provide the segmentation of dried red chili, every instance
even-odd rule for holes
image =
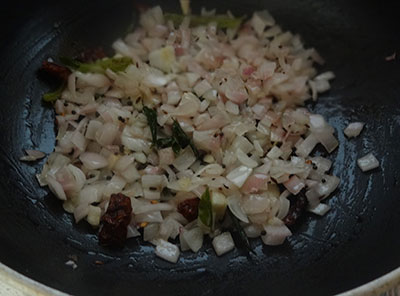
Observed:
[[[105,214],[101,217],[102,226],[101,230],[99,234],[99,241],[101,245],[108,246],[113,246],[122,247],[125,242],[127,234],[127,227],[130,223],[132,211],[131,202],[130,198],[126,196],[121,193],[111,195],[111,196],[107,210]]]
[[[67,81],[69,76],[71,73],[71,72],[67,67],[61,66],[52,62],[44,61],[40,69],[45,72],[54,77],[59,79],[63,81]]]
[[[283,222],[287,225],[289,226],[295,224],[296,221],[301,217],[305,210],[308,204],[308,201],[305,195],[304,190],[300,191],[296,196],[292,196],[290,199],[290,206],[289,211],[285,218],[283,218]]]
[[[191,199],[187,199],[179,203],[177,207],[178,212],[180,213],[190,222],[196,219],[198,215],[198,207],[200,200],[199,198],[195,198]]]

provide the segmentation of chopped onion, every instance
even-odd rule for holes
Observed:
[[[89,205],[85,204],[82,204],[75,208],[74,213],[75,222],[77,223],[88,215],[89,211]]]
[[[51,176],[47,176],[46,181],[49,188],[56,196],[58,198],[61,200],[67,200],[67,198],[62,186],[59,182],[58,182]]]
[[[163,221],[163,219],[160,211],[157,211],[153,212],[149,212],[135,215],[134,218],[136,223],[141,223],[143,222],[154,223],[152,222],[159,223]]]
[[[20,157],[20,160],[23,161],[35,161],[42,158],[46,156],[46,154],[40,151],[36,150],[25,150],[25,151],[27,155],[25,156]]]
[[[203,243],[203,231],[198,227],[197,227],[190,230],[185,231],[182,233],[183,237],[190,249],[194,252],[198,252],[201,247]]]
[[[287,226],[282,223],[283,224],[273,225],[268,224],[264,225],[264,230],[266,231],[266,235],[261,236],[262,240],[264,244],[273,246],[282,244],[285,240],[285,239],[293,234],[291,232]]]
[[[374,169],[378,167],[379,167],[379,162],[372,153],[369,153],[363,157],[359,158],[357,161],[357,163],[361,170],[364,172]]]
[[[227,179],[233,183],[238,187],[241,188],[247,179],[251,174],[253,169],[244,165],[241,165],[230,172],[226,177]]]
[[[213,238],[212,243],[212,244],[217,255],[220,256],[234,249],[235,245],[232,237],[230,233],[231,232],[224,232],[219,235]]]
[[[299,179],[296,175],[293,175],[289,180],[283,183],[283,184],[288,191],[293,194],[296,195],[305,187],[305,185],[304,181]]]
[[[279,200],[279,208],[277,218],[282,219],[288,214],[290,206],[290,202],[287,198],[290,194],[291,193],[287,190],[286,190],[280,195]]]
[[[85,167],[90,170],[94,170],[103,168],[107,166],[108,165],[108,161],[101,155],[97,153],[89,152],[85,152],[81,154],[79,158]]]
[[[190,146],[189,146],[182,150],[181,152],[177,158],[173,161],[173,166],[179,171],[183,171],[189,168],[196,160],[196,158]]]
[[[155,254],[161,258],[172,263],[176,263],[178,260],[180,253],[179,249],[177,246],[162,239],[159,239],[157,242],[156,251],[155,249]]]
[[[301,144],[296,147],[296,154],[299,156],[303,157],[307,157],[318,143],[319,141],[312,132],[310,135],[308,135],[305,140],[301,142]]]
[[[270,205],[270,201],[267,196],[258,194],[252,194],[245,198],[244,197],[242,204],[242,208],[246,214],[250,215],[257,214],[261,213],[267,210],[267,209]]]
[[[239,148],[236,152],[237,159],[245,166],[249,168],[254,168],[258,166],[258,163],[249,157],[240,149]]]
[[[249,238],[256,238],[260,236],[263,229],[263,227],[261,225],[257,224],[250,224],[248,225],[247,225],[243,228],[246,234]]]
[[[135,205],[133,207],[133,213],[137,215],[140,214],[149,212],[160,211],[170,211],[174,209],[174,208],[171,204],[167,203],[158,203],[154,204],[148,203],[143,203],[145,204],[141,204]]]
[[[316,207],[310,208],[309,207],[308,211],[320,216],[322,216],[326,214],[330,209],[330,206],[323,203],[319,203]]]
[[[125,170],[133,163],[135,159],[133,155],[124,155],[116,161],[113,167],[114,170],[120,172],[124,171]]]
[[[146,241],[151,241],[157,238],[159,233],[159,229],[160,225],[157,223],[150,223],[144,228],[143,233],[143,240]]]
[[[349,138],[353,137],[357,137],[360,133],[362,130],[364,126],[364,123],[360,122],[352,122],[354,123],[350,123],[344,130],[344,134]]]
[[[240,205],[240,196],[236,195],[232,195],[227,198],[227,203],[230,210],[238,219],[246,223],[249,223],[248,217],[246,215]]]
[[[137,237],[141,235],[140,233],[135,226],[131,225],[128,225],[127,230],[127,238]]]

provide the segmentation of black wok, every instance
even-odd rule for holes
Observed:
[[[400,49],[400,22],[397,5],[382,1],[341,0],[193,1],[193,10],[198,12],[201,5],[225,11],[228,7],[235,15],[250,14],[253,10],[268,8],[283,27],[301,35],[307,45],[316,47],[327,62],[323,69],[333,70],[337,76],[331,91],[323,95],[317,105],[309,104],[310,109],[327,117],[336,130],[341,146],[330,156],[334,162],[333,173],[341,177],[341,186],[327,202],[333,209],[323,218],[307,215],[293,230],[294,234],[284,245],[277,247],[264,247],[260,241],[252,241],[256,255],[247,255],[238,249],[218,259],[208,241],[198,254],[184,253],[176,265],[172,265],[154,256],[152,247],[138,239],[131,239],[123,250],[111,250],[100,247],[97,242],[96,232],[84,223],[74,224],[71,216],[64,212],[60,202],[46,190],[39,187],[34,176],[40,169],[45,160],[32,165],[18,162],[25,149],[35,148],[50,153],[55,143],[52,108],[41,102],[41,95],[51,87],[38,77],[37,70],[44,59],[61,55],[70,56],[85,48],[101,45],[107,47],[116,38],[124,34],[136,17],[132,0],[109,1],[5,1],[1,7],[0,83],[0,261],[19,272],[54,288],[77,295],[181,295],[329,295],[350,289],[374,279],[400,266],[400,238],[398,228],[400,224],[399,165],[400,106],[400,60],[386,61],[385,57]],[[363,174],[355,164],[356,159],[372,151],[381,162],[379,169]],[[360,138],[348,141],[341,132],[349,121],[368,122]],[[166,11],[178,11],[178,1],[158,1]],[[78,256],[78,268],[74,270],[64,264],[72,254]],[[103,261],[104,265],[96,265],[95,260]],[[157,1],[148,1],[149,6]]]

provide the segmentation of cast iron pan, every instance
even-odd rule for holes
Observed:
[[[0,261],[19,272],[54,288],[77,295],[181,295],[329,295],[350,289],[374,279],[400,266],[400,237],[397,232],[400,222],[399,170],[400,164],[399,150],[400,118],[399,98],[400,92],[400,60],[385,61],[385,57],[400,49],[400,24],[395,4],[390,4],[385,1],[308,0],[230,1],[192,1],[195,12],[203,5],[224,11],[228,8],[240,15],[267,7],[284,28],[301,34],[307,45],[316,47],[327,62],[322,70],[333,70],[337,76],[331,91],[321,96],[317,105],[307,105],[311,110],[323,114],[336,129],[340,145],[331,157],[334,162],[333,173],[342,178],[340,187],[327,202],[333,209],[323,218],[308,215],[293,229],[294,235],[280,247],[266,247],[259,241],[252,241],[256,255],[248,255],[238,250],[217,258],[208,241],[198,254],[184,253],[175,266],[154,257],[153,247],[137,239],[131,239],[123,250],[115,251],[98,246],[96,234],[86,223],[74,224],[70,215],[64,213],[60,202],[46,190],[39,188],[34,176],[40,169],[44,161],[30,165],[17,161],[25,149],[38,149],[50,153],[54,146],[55,140],[52,108],[41,102],[41,95],[51,87],[38,77],[37,70],[45,58],[63,55],[70,56],[85,48],[101,45],[107,48],[114,39],[124,34],[136,17],[132,0],[107,1],[9,1],[9,6],[3,4],[1,12],[0,85]],[[380,168],[363,174],[356,165],[356,159],[372,151],[380,161]],[[346,140],[342,132],[347,123],[356,120],[367,122],[366,128],[358,139]],[[178,11],[177,1],[160,1],[164,10]],[[74,270],[64,264],[72,254],[78,256],[78,268]],[[104,261],[104,265],[95,265],[96,260]],[[323,149],[317,149],[317,153],[323,153]]]

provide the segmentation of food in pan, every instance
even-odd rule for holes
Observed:
[[[45,61],[43,70],[59,78],[62,85],[57,91],[45,95],[43,100],[54,102],[57,130],[57,144],[38,177],[40,184],[48,187],[61,200],[66,211],[73,214],[77,223],[84,219],[99,230],[99,243],[109,246],[123,246],[126,239],[138,236],[155,245],[155,253],[167,261],[176,262],[181,251],[200,251],[205,236],[209,236],[217,255],[222,255],[240,245],[251,251],[249,239],[260,237],[265,245],[281,245],[292,233],[290,227],[307,211],[320,215],[326,214],[330,207],[320,201],[330,196],[339,184],[339,178],[329,173],[332,163],[328,158],[311,153],[318,144],[329,154],[339,145],[334,130],[323,116],[312,113],[304,107],[304,101],[317,99],[318,94],[329,89],[333,72],[318,73],[314,65],[325,63],[314,48],[305,48],[299,35],[283,30],[267,10],[256,12],[249,18],[236,18],[230,13],[220,15],[204,10],[197,17],[164,13],[159,6],[142,13],[138,27],[131,33],[113,43],[114,56],[107,57],[101,49],[89,50],[76,58],[60,58],[59,63]],[[360,132],[358,127],[348,129],[350,138]],[[375,164],[369,157],[360,163]]]

